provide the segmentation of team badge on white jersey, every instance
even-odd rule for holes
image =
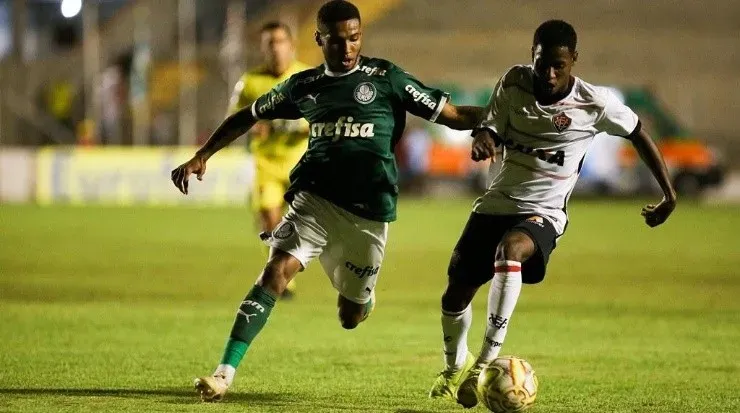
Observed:
[[[568,116],[561,112],[556,115],[552,117],[552,122],[554,126],[558,132],[562,132],[569,127],[572,121]]]

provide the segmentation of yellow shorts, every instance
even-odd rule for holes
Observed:
[[[288,188],[289,184],[289,174],[294,165],[293,160],[286,160],[282,159],[278,160],[255,156],[255,163],[256,167],[255,174],[255,180],[251,198],[252,207],[255,211],[282,208],[285,204],[284,199],[284,195]]]

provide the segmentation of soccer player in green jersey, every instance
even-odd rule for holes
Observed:
[[[195,386],[204,401],[217,401],[223,398],[246,351],[265,324],[276,302],[290,280],[317,257],[338,293],[338,312],[342,327],[352,329],[367,318],[374,305],[374,289],[383,259],[389,221],[396,220],[397,182],[398,172],[393,149],[404,131],[406,112],[460,130],[471,130],[482,116],[483,108],[451,105],[447,93],[426,86],[389,61],[360,55],[362,36],[360,12],[348,1],[334,0],[323,5],[318,13],[315,40],[322,50],[325,63],[316,68],[297,73],[259,98],[251,105],[229,116],[192,159],[172,171],[172,182],[186,195],[188,191],[188,177],[194,173],[200,181],[206,170],[206,162],[215,153],[249,130],[259,120],[306,118],[310,125],[308,150],[290,174],[290,185],[285,197],[291,207],[272,233],[263,237],[271,247],[270,256],[260,276],[239,307],[221,362],[212,375],[196,379]]]

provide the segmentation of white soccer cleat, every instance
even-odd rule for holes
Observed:
[[[226,379],[226,376],[222,374],[217,374],[215,375],[196,378],[194,382],[194,387],[199,394],[203,402],[218,402],[222,400],[226,393],[229,386]]]

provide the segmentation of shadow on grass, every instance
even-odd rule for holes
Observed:
[[[74,397],[104,397],[127,398],[139,398],[143,399],[163,397],[170,403],[200,403],[195,391],[178,388],[148,389],[123,389],[65,388],[0,388],[0,395],[27,396],[51,396]],[[290,394],[267,393],[229,393],[224,402],[249,402],[259,404],[270,404],[290,401]]]
[[[0,400],[6,396],[37,397],[100,397],[134,399],[148,399],[154,402],[183,405],[184,404],[197,404],[202,403],[193,390],[178,388],[145,389],[123,388],[98,389],[94,388],[0,388]],[[286,393],[241,393],[235,392],[228,394],[222,403],[231,404],[231,403],[248,405],[277,406],[288,407],[298,402],[294,394]],[[359,410],[358,406],[319,402],[313,402],[312,406],[320,411],[325,409],[353,411],[368,411],[363,408]],[[433,410],[397,409],[394,413],[433,413]]]
[[[396,412],[394,413],[436,413],[433,411],[427,410],[423,410],[405,409],[399,409],[394,411]]]

